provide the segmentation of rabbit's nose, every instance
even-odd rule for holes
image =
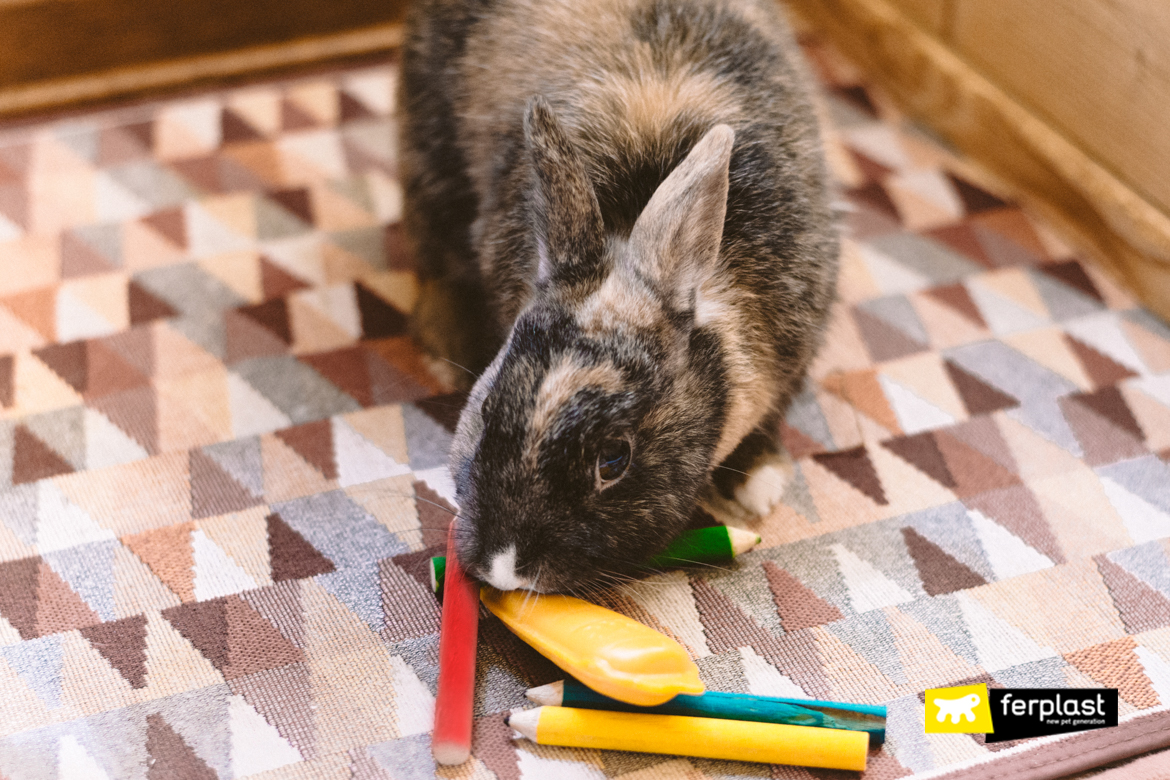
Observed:
[[[519,576],[516,571],[516,545],[512,545],[491,556],[487,572],[484,578],[488,583],[500,590],[511,590],[528,587],[532,584],[530,580]]]

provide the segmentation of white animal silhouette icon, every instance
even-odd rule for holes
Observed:
[[[938,707],[938,712],[936,718],[937,722],[943,722],[949,714],[952,724],[958,724],[963,716],[970,722],[974,722],[976,718],[973,710],[981,702],[981,696],[973,693],[956,699],[948,699],[934,698],[934,702]]]

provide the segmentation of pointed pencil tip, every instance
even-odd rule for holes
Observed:
[[[564,693],[564,681],[558,681],[550,684],[536,687],[526,690],[526,697],[531,701],[536,704],[544,706],[559,706],[563,703]]]
[[[533,741],[537,741],[537,731],[542,709],[538,708],[526,710],[512,710],[507,720],[508,726],[520,735]]]
[[[728,535],[733,554],[738,555],[749,551],[759,544],[763,540],[760,535],[752,531],[728,526]]]

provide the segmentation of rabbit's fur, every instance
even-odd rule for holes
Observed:
[[[472,574],[503,588],[570,591],[620,574],[659,550],[687,525],[699,501],[725,516],[734,505],[742,518],[768,513],[781,496],[786,466],[777,442],[779,421],[819,344],[834,294],[838,248],[817,129],[795,43],[771,0],[422,0],[413,8],[402,57],[400,142],[406,226],[420,260],[424,291],[417,313],[418,335],[432,351],[479,374],[458,425],[450,460],[460,506],[459,555]]]

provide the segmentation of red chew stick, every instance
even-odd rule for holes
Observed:
[[[452,522],[448,539],[439,653],[439,674],[432,745],[433,756],[440,765],[456,765],[465,762],[470,756],[472,730],[479,599],[479,586],[465,575],[458,561],[455,545],[456,522]]]

